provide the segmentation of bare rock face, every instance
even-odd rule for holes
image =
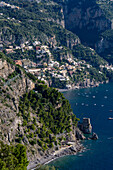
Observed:
[[[97,134],[93,132],[93,134],[90,139],[95,140],[99,139],[98,138],[98,135]]]
[[[100,40],[99,35],[103,32],[109,29],[112,29],[113,27],[113,21],[106,17],[104,12],[95,1],[93,5],[91,3],[92,3],[90,0],[90,3],[85,0],[84,1],[76,2],[74,1],[76,0],[70,0],[72,1],[68,1],[64,8],[65,22],[65,28],[69,30],[78,35],[83,43],[93,47],[94,49],[95,47],[97,42]]]
[[[72,11],[68,11],[68,14],[66,14],[66,28],[70,30],[74,30],[76,28],[82,29],[83,28],[87,28],[87,30],[91,30],[96,29],[99,31],[103,31],[107,29],[110,29],[112,25],[112,22],[104,17],[102,9],[101,10],[98,6],[94,5],[96,6],[86,8],[85,10],[81,9],[84,7],[80,6],[77,7],[77,5]]]
[[[21,96],[28,91],[28,92],[34,88],[35,86],[35,85],[24,73],[21,69],[19,70],[18,75],[17,77],[17,75],[13,78],[8,78],[8,76],[16,70],[16,66],[7,62],[6,60],[2,59],[0,59],[0,73],[1,81],[0,88],[1,86],[0,93],[1,91],[0,100],[0,123],[1,121],[0,131],[2,135],[0,136],[0,140],[2,140],[8,143],[13,141],[18,130],[21,131],[22,135],[24,133],[22,128],[19,129],[19,125],[23,124],[22,123],[22,120],[17,115],[19,112],[19,102],[20,96]],[[3,79],[7,81],[8,82],[2,81],[2,80]],[[26,143],[28,142],[25,138]]]
[[[90,118],[83,118],[83,122],[78,124],[79,129],[85,134],[91,134],[92,131],[92,127],[90,122]]]
[[[77,128],[76,129],[76,138],[82,140],[86,139],[82,132]]]
[[[12,65],[9,64],[9,62],[8,64],[6,60],[2,61],[4,60],[0,59],[0,76],[4,78],[5,80],[8,76],[8,75],[15,71],[15,67]]]
[[[103,52],[107,49],[109,48],[113,48],[113,44],[111,40],[110,42],[110,40],[103,37],[101,37],[101,39],[96,43],[95,47],[97,52],[99,53]]]

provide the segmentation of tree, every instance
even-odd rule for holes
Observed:
[[[24,145],[18,144],[15,146],[5,144],[2,142],[0,142],[0,169],[3,170],[27,170],[28,163],[27,158],[26,151],[26,147]]]

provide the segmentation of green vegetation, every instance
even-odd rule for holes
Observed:
[[[106,1],[101,0],[97,0],[96,2],[104,12],[105,17],[107,17],[109,19],[113,19],[113,12],[112,14],[113,8],[113,2],[109,0],[104,0]]]
[[[0,59],[2,59],[4,61],[5,60],[9,63],[13,65],[14,65],[13,59],[12,61],[10,58],[6,57],[6,55],[4,53],[0,52]]]
[[[10,58],[14,60],[21,60],[27,58],[25,59],[30,59],[32,61],[36,62],[37,61],[36,58],[36,54],[35,50],[28,50],[30,51],[27,50],[23,52],[21,51],[23,50],[15,50],[15,53],[11,53],[7,54],[8,58]]]
[[[61,81],[57,78],[52,78],[52,82],[51,86],[55,88],[64,89],[65,89],[66,85],[66,81]]]
[[[34,82],[36,82],[37,78],[32,74],[30,73],[26,73],[29,78]]]
[[[113,50],[112,46],[113,42],[113,30],[107,30],[101,34],[101,38],[103,39],[103,45],[104,43],[106,48],[103,47],[103,50],[100,54],[103,58],[111,64],[113,64]]]
[[[26,150],[25,146],[21,145],[22,144],[17,144],[16,146],[4,144],[3,142],[0,142],[0,169],[3,170],[27,170],[28,161],[27,160]]]
[[[112,42],[113,40],[113,30],[107,30],[101,34],[102,37],[108,41]]]
[[[84,60],[93,66],[97,68],[99,67],[99,65],[108,63],[102,58],[92,49],[88,47],[86,47],[82,45],[76,45],[78,46],[74,46],[73,53],[74,56],[79,59]]]
[[[63,16],[61,10],[61,6],[56,3],[55,4],[50,1],[47,2],[43,0],[39,3],[38,3],[34,1],[29,1],[29,4],[27,1],[21,0],[22,1],[17,0],[15,1],[4,1],[8,3],[14,4],[20,7],[20,9],[12,9],[8,7],[6,7],[0,8],[0,13],[3,13],[2,19],[0,21],[0,28],[1,32],[3,29],[2,39],[7,39],[5,40],[9,41],[14,44],[19,45],[23,42],[28,41],[31,43],[35,40],[41,41],[43,43],[48,43],[48,39],[49,39],[55,35],[57,40],[58,44],[66,45],[66,40],[72,37],[76,40],[77,36],[63,28],[63,27],[57,24],[58,20],[60,22],[59,23],[63,20]],[[8,17],[9,19],[6,18]],[[8,38],[11,37],[13,38]]]
[[[55,138],[55,135],[62,133],[69,133],[71,130],[71,118],[73,121],[73,125],[77,125],[78,119],[73,115],[72,117],[72,111],[69,102],[64,98],[62,94],[53,88],[48,88],[47,85],[40,84],[36,84],[36,85],[35,89],[23,95],[23,96],[20,100],[19,110],[23,119],[23,126],[26,132],[26,136],[28,139],[30,144],[33,145],[37,144],[41,147],[43,151],[47,150],[48,148],[52,148],[58,139]],[[18,135],[21,136],[21,134]]]

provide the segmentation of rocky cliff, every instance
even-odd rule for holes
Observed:
[[[22,121],[17,115],[19,111],[18,107],[19,105],[19,100],[20,96],[24,94],[27,91],[29,91],[34,88],[34,83],[27,77],[26,76],[21,69],[18,68],[14,65],[6,61],[5,59],[1,58],[0,59],[0,99],[0,123],[1,121],[0,130],[1,134],[0,139],[8,143],[14,140],[16,132],[18,129],[18,124],[22,124]],[[17,72],[17,74],[11,78],[9,76],[13,75],[14,72]]]
[[[53,88],[49,88],[41,82],[39,82],[33,75],[26,73],[20,66],[15,66],[13,62],[6,57],[1,53],[0,54],[0,113],[0,140],[8,144],[12,143],[14,145],[17,143],[21,143],[27,147],[27,153],[29,161],[37,161],[37,163],[43,163],[48,160],[54,157],[53,153],[57,150],[62,150],[62,146],[66,152],[64,152],[57,155],[73,154],[71,153],[76,154],[76,152],[84,148],[76,141],[79,139],[85,139],[83,135],[76,127],[78,120],[72,112],[69,102],[64,98],[62,94]],[[68,151],[65,150],[67,147],[69,142],[74,141],[74,149],[71,144]]]
[[[72,0],[71,0],[65,5],[64,10],[65,8],[65,25],[67,29],[75,33],[79,36],[83,43],[85,42],[91,46],[92,45],[97,41],[99,37],[98,37],[100,33],[108,29],[111,29],[112,25],[112,23],[110,19],[106,18],[106,17],[103,10],[102,10],[96,2],[96,1],[89,2],[89,3],[85,1],[75,2]]]
[[[29,44],[34,41],[40,41],[44,44],[49,44],[49,42],[54,36],[55,41],[55,45],[61,45],[69,47],[68,43],[72,46],[78,42],[80,42],[79,38],[77,36],[65,29],[65,23],[63,7],[56,2],[52,1],[48,0],[50,1],[41,0],[41,3],[38,2],[34,0],[35,1],[23,1],[25,0],[20,1],[16,0],[14,1],[10,0],[10,1],[5,0],[6,4],[12,5],[11,4],[18,6],[17,7],[19,8],[10,8],[6,5],[0,8],[1,15],[0,16],[1,17],[0,24],[1,25],[0,32],[0,40],[3,45],[6,46],[11,45],[9,44],[15,45],[19,45],[27,42]],[[24,4],[22,7],[22,3]],[[61,35],[62,33],[62,36],[58,36]]]
[[[79,0],[81,1],[75,0],[77,1],[71,0],[53,0],[56,2],[60,4],[63,8],[65,23],[65,28],[75,33],[79,36],[81,41],[84,45],[89,46],[95,49],[98,54],[100,55],[110,63],[113,63],[113,53],[112,49],[113,45],[112,35],[113,23],[113,13],[112,15],[113,7],[113,3],[112,1],[92,0]]]

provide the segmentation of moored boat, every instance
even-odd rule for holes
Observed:
[[[113,118],[111,117],[107,118],[110,120],[113,120]]]

